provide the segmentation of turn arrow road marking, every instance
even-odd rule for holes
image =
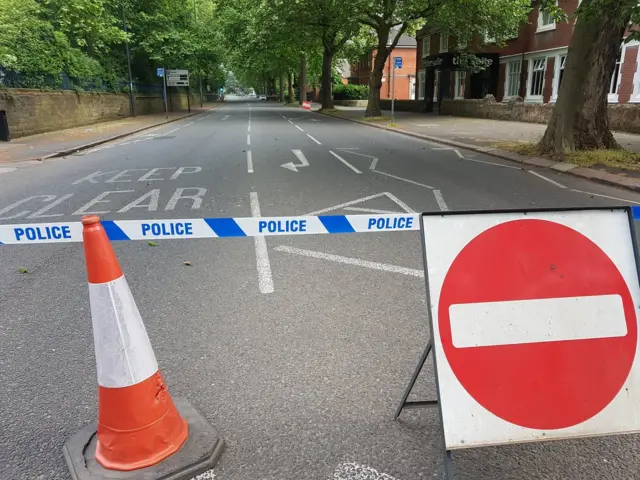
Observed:
[[[292,150],[293,154],[297,157],[301,164],[295,164],[292,162],[286,163],[281,165],[281,167],[288,169],[295,172],[298,172],[298,168],[308,167],[310,165],[306,158],[301,150]]]

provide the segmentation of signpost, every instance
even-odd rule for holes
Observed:
[[[406,407],[439,406],[443,425],[447,478],[452,478],[451,449],[636,432],[640,431],[640,360],[637,355],[640,288],[633,216],[630,208],[547,210],[423,214],[421,218],[431,337],[395,417]],[[430,351],[433,350],[438,401],[406,402],[408,396]]]
[[[395,69],[402,69],[402,57],[394,57],[394,66],[392,70],[392,87],[391,110],[391,121],[394,122],[394,117],[395,95]]]
[[[172,70],[170,69],[166,71],[166,85],[170,87],[172,86],[179,87],[187,87],[187,93],[188,111],[191,112],[190,105],[189,78],[189,71],[182,69]]]

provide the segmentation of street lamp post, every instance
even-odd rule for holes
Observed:
[[[125,39],[125,45],[128,68],[129,83],[130,111],[131,116],[135,118],[135,100],[132,75],[130,53],[129,48],[129,44],[128,39]],[[121,1],[122,11],[123,29],[126,35],[127,31],[125,9],[125,5],[123,0]]]

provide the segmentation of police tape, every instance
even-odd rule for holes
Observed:
[[[220,238],[290,235],[339,234],[409,231],[419,231],[419,214],[408,214],[354,215],[282,217],[178,219],[156,220],[103,220],[102,224],[111,241],[174,239]],[[0,225],[0,245],[19,244],[64,243],[82,242],[82,222],[51,223],[8,225]]]

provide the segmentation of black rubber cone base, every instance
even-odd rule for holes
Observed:
[[[174,398],[174,402],[182,417],[187,421],[189,429],[188,438],[178,451],[160,463],[153,466],[128,472],[124,472],[104,469],[94,458],[97,440],[95,424],[90,425],[73,435],[65,444],[63,448],[64,456],[73,480],[100,480],[109,479],[126,480],[130,479],[143,480],[187,480],[214,467],[223,451],[224,443],[217,432],[201,413],[196,410],[186,399]]]

